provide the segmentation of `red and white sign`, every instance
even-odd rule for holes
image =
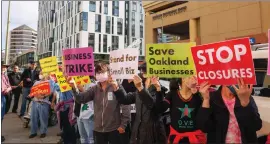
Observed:
[[[212,85],[228,85],[237,84],[237,78],[242,78],[246,84],[256,84],[256,78],[252,56],[251,52],[251,48],[249,38],[242,38],[240,39],[230,40],[221,42],[203,45],[192,47],[191,49],[197,72],[198,83],[200,84],[205,81],[209,82]]]

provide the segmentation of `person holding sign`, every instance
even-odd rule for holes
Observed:
[[[73,112],[73,108],[74,104],[73,94],[72,90],[61,92],[60,87],[59,85],[60,81],[56,81],[59,82],[55,84],[55,90],[59,95],[59,101],[54,108],[53,105],[54,104],[56,99],[56,95],[55,94],[52,100],[52,107],[57,113],[58,117],[58,121],[61,129],[63,133],[61,134],[61,138],[65,144],[72,143],[76,143],[76,136],[75,129],[74,125],[76,121],[76,119],[74,120],[72,116]],[[58,77],[60,76],[58,75],[57,75]]]
[[[95,67],[95,76],[98,83],[85,91],[81,85],[77,85],[80,92],[77,92],[74,82],[70,76],[68,81],[73,90],[75,97],[76,102],[80,103],[85,104],[91,101],[94,101],[94,126],[95,144],[106,144],[109,142],[112,144],[122,144],[120,134],[124,133],[127,124],[130,120],[130,117],[121,117],[120,108],[120,103],[117,101],[113,92],[114,89],[111,83],[109,83],[109,69],[107,64],[100,62]],[[129,111],[129,106],[124,106],[126,107],[122,107],[123,112]]]
[[[31,133],[29,137],[29,138],[33,138],[37,136],[38,124],[40,121],[40,134],[41,132],[40,138],[42,138],[46,137],[48,122],[49,110],[51,103],[49,100],[49,96],[52,94],[48,95],[36,94],[38,95],[33,95],[34,97],[32,102],[31,115],[30,126],[31,124]],[[43,76],[42,70],[41,72],[40,70],[39,77],[40,81],[35,82],[33,86],[41,84],[44,82],[49,82],[50,88],[50,93],[53,93],[54,91],[54,81],[52,80],[48,80],[48,78]]]
[[[136,88],[136,92],[131,92],[127,94],[124,89],[120,84],[120,86],[115,82],[113,82],[114,89],[114,93],[119,102],[123,104],[128,105],[135,103],[136,109],[136,117],[133,126],[131,137],[130,144],[152,144],[156,143],[161,144],[166,144],[167,140],[166,139],[166,134],[164,126],[161,120],[161,114],[157,113],[157,107],[154,105],[157,95],[163,95],[164,91],[163,91],[159,82],[158,83],[158,78],[154,77],[150,79],[151,78],[145,78],[146,67],[140,75],[141,76],[135,75],[133,81]],[[140,99],[146,98],[144,102]]]
[[[206,143],[206,136],[202,131],[197,128],[196,123],[196,116],[198,111],[201,106],[202,100],[200,94],[197,92],[196,87],[197,83],[196,79],[193,75],[192,77],[173,79],[170,82],[170,90],[164,100],[162,95],[156,99],[162,101],[156,101],[156,107],[160,113],[164,113],[170,107],[170,116],[171,120],[170,127],[170,132],[168,140],[169,142],[174,144],[183,143]],[[147,104],[147,97],[142,97],[142,101]]]
[[[225,86],[221,86],[217,91],[209,93],[209,89],[210,85],[208,82],[203,82],[200,87],[200,92],[203,98],[202,106],[199,110],[197,116],[197,126],[207,133],[207,137],[208,143],[257,143],[257,138],[256,131],[260,130],[262,126],[262,121],[260,117],[256,103],[251,95],[253,85],[247,85],[242,78],[237,79],[239,85]]]

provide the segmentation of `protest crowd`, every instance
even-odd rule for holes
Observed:
[[[221,49],[213,44],[197,46],[191,43],[185,44],[172,44],[168,47],[164,44],[153,44],[147,45],[146,60],[143,64],[138,64],[138,50],[133,48],[111,52],[109,63],[94,60],[92,48],[80,48],[63,50],[63,57],[62,66],[58,64],[55,56],[39,60],[40,68],[37,68],[37,62],[31,61],[28,68],[22,73],[18,72],[18,66],[13,66],[14,71],[7,75],[7,65],[2,64],[1,111],[1,119],[5,121],[4,116],[9,110],[13,94],[14,96],[14,105],[11,112],[17,113],[20,95],[22,92],[22,102],[19,117],[23,117],[29,121],[30,127],[29,138],[37,137],[46,138],[48,129],[48,120],[52,112],[56,113],[58,122],[60,139],[58,143],[69,144],[148,144],[211,143],[259,143],[256,132],[262,128],[262,121],[256,104],[251,94],[256,77],[251,56],[250,45],[247,38],[218,43],[225,46]],[[169,109],[170,116],[170,124],[167,131],[164,123],[162,114]],[[170,78],[169,88],[164,87],[159,81],[160,78]],[[135,104],[136,114],[131,114],[131,104]],[[264,143],[270,143],[270,135],[265,137]],[[2,142],[6,139],[2,135]],[[228,55],[224,54],[227,50]]]

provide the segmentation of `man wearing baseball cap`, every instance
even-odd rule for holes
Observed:
[[[6,112],[5,107],[6,109],[6,97],[11,90],[12,90],[11,86],[9,82],[8,76],[6,74],[8,66],[9,65],[4,64],[3,60],[1,63],[1,74],[2,82],[1,87],[2,85],[1,90],[1,123],[2,123],[4,116]],[[1,142],[4,142],[5,140],[4,136],[1,136]]]

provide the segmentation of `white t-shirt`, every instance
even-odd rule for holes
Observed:
[[[91,101],[85,104],[81,104],[80,114],[79,119],[88,119],[94,114],[94,110],[93,101]],[[85,91],[86,90],[95,85],[97,84],[95,83],[91,83],[84,86]]]

